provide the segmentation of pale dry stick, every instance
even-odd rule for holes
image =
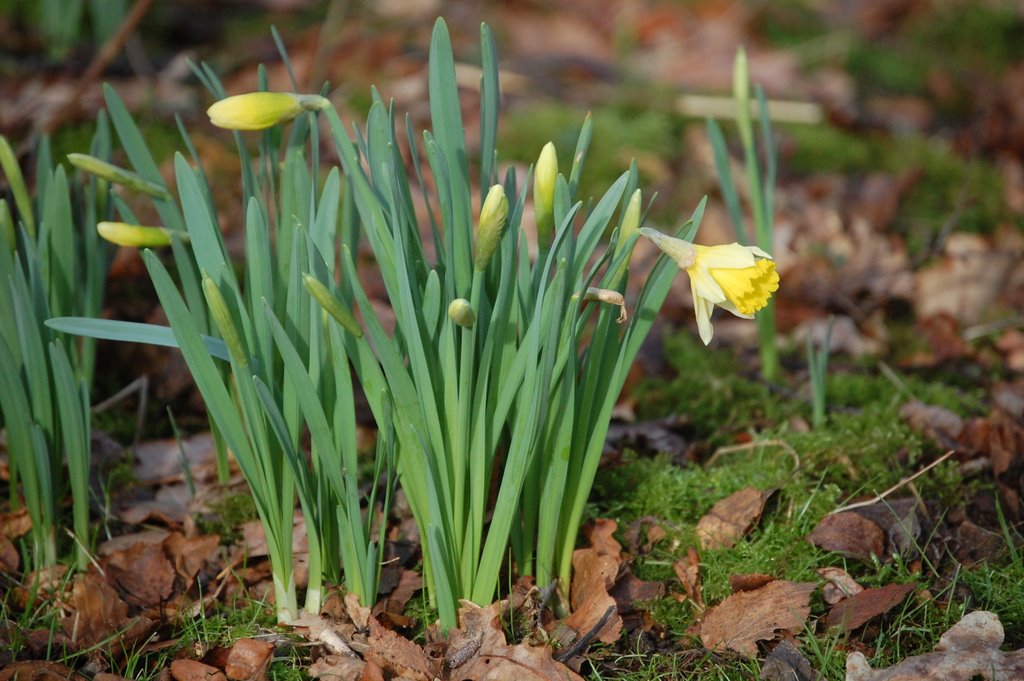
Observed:
[[[675,103],[676,111],[682,115],[699,118],[733,119],[737,114],[733,97],[689,94],[678,97]],[[809,125],[818,125],[824,121],[824,111],[820,104],[811,102],[774,100],[767,100],[769,120],[776,123],[793,123]],[[760,108],[755,102],[751,102],[752,113],[755,119],[760,116]]]
[[[875,498],[842,506],[830,512],[830,515],[872,505],[881,501],[891,494],[929,471],[952,456],[956,450],[949,450],[943,455],[920,470],[908,477],[902,479],[894,485],[881,493],[876,494]]]
[[[106,578],[106,574],[100,564],[95,557],[74,533],[69,529],[65,528],[64,531],[79,547],[81,547],[88,559],[96,568],[102,577]]]
[[[774,439],[769,440],[755,441],[747,443],[722,447],[715,450],[711,456],[703,465],[704,469],[709,468],[723,455],[764,447],[778,447],[784,450],[791,455],[795,463],[794,472],[800,469],[801,465],[801,460],[796,450],[788,443],[782,440]]]

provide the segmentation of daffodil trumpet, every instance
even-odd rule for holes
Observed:
[[[703,246],[665,235],[651,228],[640,228],[640,233],[651,241],[689,275],[699,335],[706,346],[713,339],[712,312],[716,305],[741,318],[752,319],[755,313],[767,305],[773,293],[778,290],[779,278],[772,255],[755,246],[746,246],[736,243],[712,246]]]

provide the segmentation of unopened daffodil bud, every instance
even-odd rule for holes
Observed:
[[[460,326],[468,329],[473,327],[476,317],[471,305],[467,299],[459,298],[451,302],[448,309],[448,315],[451,320]]]
[[[651,241],[688,273],[700,337],[705,344],[709,344],[713,336],[711,317],[713,307],[717,305],[742,318],[753,318],[754,313],[766,306],[779,285],[779,277],[772,256],[759,248],[736,243],[713,246],[703,246],[665,235],[651,228],[641,228],[640,233]]]
[[[131,171],[119,167],[87,154],[71,153],[66,156],[72,165],[99,178],[115,184],[119,184],[156,198],[165,199],[170,199],[171,195],[164,187],[148,180]]]
[[[621,224],[616,245],[615,256],[624,248],[626,243],[633,235],[639,227],[641,216],[641,205],[642,194],[640,189],[636,189],[631,196],[624,213]],[[629,260],[626,258],[619,267],[612,281],[614,281],[620,278],[627,268]]]
[[[290,120],[304,111],[322,111],[330,106],[330,101],[319,95],[302,95],[291,93],[265,92],[254,92],[225,98],[211,105],[207,111],[212,123],[218,127],[235,130],[262,130]]]
[[[358,338],[363,336],[363,331],[352,313],[342,300],[336,296],[321,282],[311,274],[303,274],[303,281],[304,286],[317,303],[349,333]]]
[[[553,229],[553,206],[555,186],[558,173],[558,163],[556,151],[553,143],[548,142],[542,149],[535,168],[533,197],[535,217],[539,244],[543,247],[550,242]]]
[[[736,106],[738,128],[745,148],[753,147],[753,128],[751,118],[749,73],[748,62],[744,48],[740,47],[737,52],[734,62],[733,77],[733,95]]]
[[[212,278],[204,274],[202,284],[203,291],[214,322],[223,339],[234,362],[241,368],[247,367],[249,363],[249,356],[242,341],[227,304],[219,288]]]
[[[177,237],[180,241],[188,241],[188,233],[175,231],[160,227],[152,227],[130,224],[122,222],[109,222],[105,221],[97,224],[97,231],[103,239],[120,246],[139,248],[158,247],[170,245],[173,237]]]
[[[507,220],[509,208],[509,204],[502,185],[496,184],[490,188],[481,208],[477,237],[474,264],[477,271],[484,271],[500,242]]]

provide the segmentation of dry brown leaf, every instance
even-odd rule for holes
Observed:
[[[700,639],[707,649],[719,651],[730,649],[752,658],[757,655],[757,641],[773,639],[779,631],[795,634],[802,630],[810,611],[810,597],[817,585],[813,583],[798,583],[780,580],[776,580],[757,590],[735,593],[707,611],[700,626]]]
[[[674,563],[673,568],[676,575],[685,590],[686,596],[699,610],[703,611],[705,607],[702,597],[702,591],[700,573],[700,562],[699,555],[694,547],[689,547],[687,555]]]
[[[419,646],[394,632],[383,628],[372,616],[369,620],[370,635],[368,651],[365,656],[366,662],[372,662],[389,674],[406,677],[414,681],[431,681],[436,675],[431,661]]]
[[[273,643],[247,638],[236,640],[228,653],[224,668],[226,676],[233,681],[264,681],[267,677],[267,671],[274,648]]]
[[[902,406],[900,410],[900,417],[907,422],[908,426],[913,430],[932,439],[945,449],[956,448],[959,439],[964,428],[964,420],[958,415],[947,408],[931,405],[916,401],[911,401]]]
[[[140,543],[151,544],[159,544],[165,541],[170,535],[169,530],[159,529],[151,529],[138,532],[121,535],[107,540],[100,544],[97,550],[98,555],[103,556],[109,556],[115,553],[125,551]]]
[[[357,629],[363,630],[368,627],[371,614],[371,608],[361,605],[358,595],[350,591],[344,598],[345,609],[347,614]]]
[[[136,480],[143,484],[164,484],[183,480],[182,463],[182,448],[193,480],[203,480],[212,479],[216,474],[216,457],[214,441],[210,432],[198,434],[183,440],[180,448],[177,439],[172,438],[142,442],[135,450],[135,457],[139,462],[134,471]]]
[[[153,499],[137,503],[123,510],[119,514],[120,519],[131,525],[138,525],[148,521],[159,522],[169,526],[181,526],[188,514],[188,504],[192,497],[190,490],[185,484],[164,485],[157,490]]]
[[[806,658],[795,645],[787,639],[783,639],[772,651],[766,659],[761,669],[760,681],[819,681],[820,675],[814,672]]]
[[[221,538],[217,535],[206,535],[188,538],[183,534],[176,532],[169,535],[163,545],[173,561],[175,572],[189,582],[196,576],[205,563],[213,560],[219,549]]]
[[[31,520],[26,508],[21,509],[13,512],[0,514],[0,537],[9,539],[13,539],[26,535],[31,529]]]
[[[377,614],[385,612],[396,615],[402,613],[411,597],[423,587],[422,575],[418,571],[401,568],[397,583],[391,591],[384,598],[380,598],[373,608],[373,613]]]
[[[20,554],[17,549],[11,541],[5,537],[0,537],[0,573],[16,572],[20,566]]]
[[[176,681],[227,681],[225,674],[216,668],[205,664],[196,660],[186,659],[178,659],[171,663],[170,671],[172,678]]]
[[[823,588],[823,600],[828,604],[833,605],[841,600],[857,594],[864,590],[844,569],[836,567],[819,568],[818,573],[826,582]]]
[[[943,259],[918,271],[915,276],[915,294],[913,299],[917,316],[921,318],[947,312],[963,324],[975,324],[990,306],[994,303],[1005,288],[1009,275],[1020,256],[1009,249],[995,248],[988,238],[975,234],[959,232],[950,235],[946,242]]]
[[[699,521],[696,528],[697,536],[703,549],[727,548],[732,546],[753,527],[762,513],[765,502],[772,492],[763,492],[751,486],[740,490],[715,504]]]
[[[364,668],[371,665],[358,658],[345,655],[327,655],[315,661],[308,667],[307,672],[311,679],[324,679],[330,681],[357,681],[361,679]],[[373,667],[379,668],[374,663]]]
[[[375,664],[371,663],[364,664],[359,677],[359,681],[385,681],[383,671]]]
[[[106,564],[107,578],[125,592],[126,598],[130,603],[144,607],[156,605],[167,601],[172,596],[176,574],[173,567],[164,552],[163,544],[153,544],[139,543],[124,551],[116,552],[109,557]]]
[[[761,573],[751,573],[753,574],[733,575],[729,576],[730,587],[733,593],[744,591],[754,591],[765,586],[776,579],[773,575]]]
[[[76,672],[65,666],[57,663],[37,660],[38,661],[28,661],[16,662],[0,671],[0,681],[87,681],[88,677]]]
[[[1005,652],[999,650],[1004,638],[1004,629],[994,612],[976,611],[966,615],[943,635],[932,653],[911,657],[889,668],[873,670],[862,652],[853,652],[848,655],[846,666],[846,681],[970,681],[979,677],[991,681],[1018,681],[1024,677],[1024,650]]]
[[[915,588],[915,584],[890,584],[883,587],[866,589],[837,603],[821,621],[828,627],[838,626],[844,631],[850,631],[858,628],[874,617],[878,616],[887,612],[905,599]]]
[[[827,515],[806,539],[812,544],[828,551],[834,551],[846,556],[862,560],[870,560],[872,555],[883,556],[885,546],[885,534],[878,524],[854,512],[842,512]]]
[[[507,645],[501,626],[500,618],[507,601],[496,602],[484,609],[465,600],[459,614],[461,626],[450,633],[449,648],[445,655],[445,666],[449,673],[448,678],[453,681],[583,681],[573,671],[553,659],[551,650],[548,646]]]
[[[80,648],[90,647],[104,640],[127,623],[128,606],[111,586],[97,574],[91,572],[75,577],[70,599],[72,614],[61,619],[61,624],[64,631]]]
[[[598,519],[590,532],[591,547],[574,550],[572,562],[574,571],[571,593],[572,614],[563,621],[581,636],[587,635],[600,625],[596,639],[606,643],[611,643],[617,640],[622,630],[623,622],[617,611],[615,600],[609,592],[614,586],[621,564],[621,547],[612,535],[617,525],[613,520]]]

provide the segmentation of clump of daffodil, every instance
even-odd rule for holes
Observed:
[[[176,236],[182,241],[188,241],[188,234],[184,232],[179,232],[160,227],[150,227],[118,222],[105,221],[97,223],[97,231],[101,237],[107,241],[120,246],[139,248],[157,247],[171,245],[172,236]]]
[[[212,104],[207,111],[212,123],[218,127],[235,130],[262,130],[290,120],[304,111],[321,111],[330,106],[330,101],[319,95],[303,95],[292,93],[264,92],[255,92],[228,97]]]
[[[736,243],[714,246],[703,246],[665,235],[651,228],[641,228],[640,233],[650,240],[689,274],[699,333],[703,343],[709,344],[713,336],[711,317],[713,306],[717,305],[739,317],[751,319],[758,310],[766,306],[772,294],[779,288],[779,277],[772,257],[760,248]]]
[[[495,183],[490,189],[482,205],[479,219],[474,266],[477,271],[484,271],[499,243],[507,221],[509,206],[503,186]]]
[[[533,199],[538,238],[538,242],[543,249],[550,242],[553,229],[553,204],[555,185],[558,174],[558,164],[556,151],[552,142],[548,142],[542,149],[535,168],[534,177]]]

